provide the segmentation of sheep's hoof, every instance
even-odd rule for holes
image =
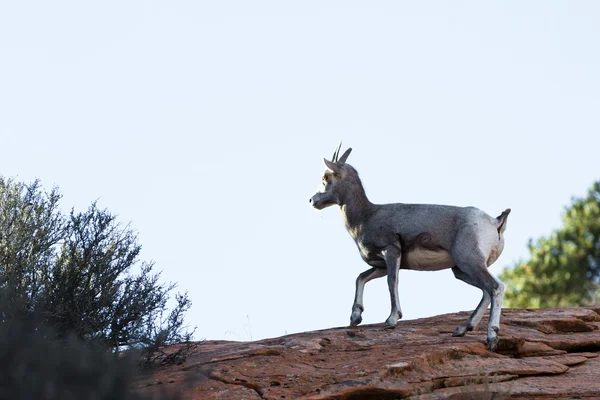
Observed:
[[[465,323],[458,326],[452,335],[452,336],[457,337],[461,337],[465,335],[467,331],[471,331],[474,329]]]
[[[487,346],[490,351],[495,351],[497,347],[499,342],[499,338],[496,336],[492,337],[488,337],[487,342]]]
[[[488,348],[490,351],[494,351],[497,347],[499,342],[498,331],[499,333],[499,328],[495,326],[493,326],[488,328],[487,343]]]
[[[362,317],[359,315],[355,317],[351,317],[350,326],[355,326],[359,325],[362,321]]]
[[[397,319],[394,318],[390,316],[385,322],[383,326],[384,329],[394,329],[397,323]]]

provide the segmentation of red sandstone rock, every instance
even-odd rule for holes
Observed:
[[[337,328],[296,334],[253,342],[204,341],[182,366],[171,366],[141,377],[135,387],[141,392],[155,393],[167,386],[181,391],[184,399],[368,399],[423,398],[427,399],[516,398],[600,398],[600,358],[595,358],[600,350],[600,308],[573,308],[571,309],[503,310],[498,353],[489,352],[485,346],[485,319],[479,324],[482,328],[459,338],[450,336],[457,325],[468,317],[468,313],[451,314],[417,320],[400,322],[395,330],[383,330],[380,325],[368,325],[355,328]]]

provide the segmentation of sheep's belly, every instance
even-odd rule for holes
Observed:
[[[406,269],[426,271],[434,271],[446,269],[454,267],[455,264],[449,252],[445,250],[430,250],[422,248],[417,248],[404,254],[404,259],[402,263]]]

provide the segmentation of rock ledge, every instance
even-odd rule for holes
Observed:
[[[489,352],[485,346],[485,327],[488,319],[482,320],[479,329],[460,338],[450,336],[457,325],[468,317],[469,313],[465,312],[409,321],[400,321],[395,330],[383,330],[380,325],[366,325],[353,328],[337,328],[296,334],[253,342],[206,341],[199,344],[197,351],[182,365],[168,367],[142,377],[135,384],[140,392],[158,392],[167,386],[181,391],[184,399],[275,399],[292,398],[317,399],[400,399],[540,398],[600,398],[600,337],[600,308],[571,308],[567,309],[503,309],[500,332],[500,342],[496,353]]]

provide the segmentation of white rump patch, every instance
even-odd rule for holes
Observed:
[[[504,239],[498,232],[495,226],[489,225],[482,225],[477,231],[479,248],[482,254],[486,257],[487,267],[491,266],[498,258],[502,252],[504,247]]]
[[[437,250],[431,250],[420,247],[418,247],[404,255],[405,259],[405,268],[413,270],[428,271],[434,271],[446,269],[454,267],[455,264],[449,252],[441,249]]]

